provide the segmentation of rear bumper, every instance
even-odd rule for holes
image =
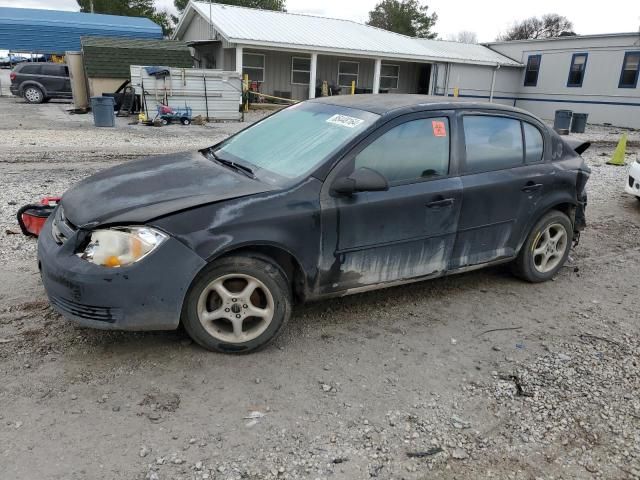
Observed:
[[[10,92],[15,96],[21,96],[21,94],[20,90],[18,86],[12,84],[10,87]]]
[[[630,168],[628,176],[626,180],[625,187],[625,191],[630,194],[640,197],[640,163],[636,162],[633,162]]]
[[[75,237],[71,237],[62,245],[56,244],[51,233],[52,214],[47,221],[38,240],[38,263],[43,284],[53,308],[63,316],[83,326],[101,329],[134,330],[163,330],[174,329],[178,326],[184,298],[193,279],[206,262],[187,247],[171,237],[146,258],[131,266],[111,269],[98,266],[81,259],[74,254]]]

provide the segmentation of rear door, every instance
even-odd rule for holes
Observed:
[[[54,64],[43,64],[41,67],[41,75],[40,80],[47,91],[46,95],[60,95],[65,93],[69,87],[68,85],[69,81],[68,75],[65,75],[65,70],[66,66]]]
[[[328,176],[322,193],[322,240],[323,250],[320,285],[321,293],[329,293],[384,283],[440,274],[447,270],[454,243],[461,203],[461,182],[450,167],[451,148],[456,144],[451,125],[455,115],[446,112],[404,115],[388,123],[352,151]],[[389,183],[388,191],[360,192],[347,196],[332,194],[329,188],[335,179],[351,174],[354,170],[362,167],[371,168],[384,175]]]
[[[544,142],[539,128],[521,118],[498,112],[461,112],[457,120],[464,138],[465,153],[461,174],[463,196],[459,227],[452,259],[452,268],[461,268],[512,257],[516,254],[522,233],[550,181],[549,167],[543,162]]]

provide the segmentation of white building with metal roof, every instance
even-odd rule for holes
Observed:
[[[190,44],[199,67],[237,71],[248,75],[253,89],[265,94],[296,99],[312,98],[320,94],[320,87],[325,81],[333,92],[348,93],[354,81],[357,93],[413,93],[464,97],[518,106],[547,119],[553,119],[555,110],[566,109],[589,114],[590,123],[608,123],[618,126],[640,128],[640,35],[636,33],[561,37],[553,39],[498,42],[482,45],[413,38],[350,21],[307,15],[262,10],[195,1],[190,1],[173,36]]]
[[[200,67],[233,70],[247,74],[253,85],[263,93],[297,99],[314,98],[323,81],[336,90],[348,91],[354,81],[358,92],[386,92],[403,93],[446,94],[451,76],[456,74],[454,66],[470,66],[483,72],[483,85],[477,84],[478,89],[491,96],[491,87],[496,85],[495,73],[497,69],[518,70],[521,64],[484,46],[434,40],[417,39],[347,20],[255,9],[195,1],[190,1],[176,29],[174,38],[191,43]]]

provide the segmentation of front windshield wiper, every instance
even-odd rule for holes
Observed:
[[[213,159],[219,163],[231,168],[235,170],[243,173],[254,180],[256,177],[252,169],[245,165],[226,159],[219,157],[212,149],[208,152]]]

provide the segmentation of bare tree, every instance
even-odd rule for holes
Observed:
[[[503,41],[545,38],[555,38],[555,37],[576,35],[573,31],[573,24],[566,17],[556,14],[546,14],[541,17],[533,17],[514,23],[510,29],[505,33],[499,36],[496,40]]]
[[[461,43],[472,44],[477,44],[478,42],[477,34],[472,31],[463,31],[458,32],[454,34],[450,34],[447,36],[447,40]]]

